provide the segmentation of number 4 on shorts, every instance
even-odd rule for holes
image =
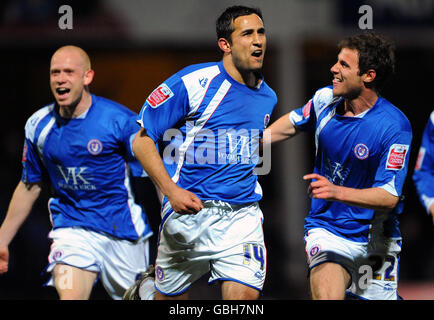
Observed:
[[[244,264],[250,264],[250,262],[252,258],[251,252],[253,252],[253,258],[260,263],[261,269],[262,271],[264,268],[264,263],[265,265],[264,258],[264,252],[263,247],[255,243],[245,243],[244,245],[243,243],[244,259]]]

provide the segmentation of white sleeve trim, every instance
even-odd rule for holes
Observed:
[[[379,188],[381,188],[388,192],[394,196],[399,197],[399,196],[396,190],[395,185],[395,175],[388,183],[382,186],[379,186]]]
[[[433,203],[434,205],[434,197],[431,197],[431,198],[423,194],[422,195],[423,204],[425,205],[427,213],[430,215],[431,214],[429,208],[430,208]]]
[[[289,119],[291,123],[295,126],[298,126],[296,125],[299,121],[303,120],[303,117],[298,114],[294,111],[291,111],[289,114]]]

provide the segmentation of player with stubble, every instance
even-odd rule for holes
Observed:
[[[155,275],[156,299],[184,299],[188,297],[190,285],[210,271],[209,283],[221,282],[222,299],[257,299],[263,287],[266,271],[266,251],[262,228],[263,216],[258,204],[263,194],[253,170],[256,164],[239,148],[229,148],[231,138],[240,141],[257,141],[248,146],[259,146],[259,138],[251,133],[257,131],[262,132],[277,102],[276,94],[264,81],[261,70],[266,49],[266,36],[261,12],[257,9],[240,6],[235,6],[226,9],[216,21],[217,43],[224,56],[221,61],[188,66],[169,78],[150,95],[140,112],[139,121],[143,127],[137,135],[133,145],[134,152],[144,168],[164,195]],[[181,134],[169,141],[169,145],[174,146],[179,157],[171,162],[161,158],[154,144],[163,140],[165,131],[175,127]],[[195,158],[196,152],[204,143],[203,134],[207,134],[207,150],[212,150],[215,157],[210,161]],[[217,158],[224,153],[229,154],[232,150],[234,157]],[[229,133],[245,131],[246,136],[236,136]],[[227,136],[217,136],[222,132],[227,132]],[[224,142],[219,146],[217,141]]]

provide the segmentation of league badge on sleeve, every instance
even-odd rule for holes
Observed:
[[[400,170],[404,167],[405,163],[405,159],[407,152],[409,149],[409,145],[398,144],[394,144],[390,147],[389,151],[386,164],[386,169],[391,170]]]
[[[25,163],[27,160],[27,143],[25,140],[24,143],[22,155],[22,163]]]
[[[422,166],[423,160],[426,152],[426,148],[422,147],[421,147],[418,154],[417,161],[415,166],[415,170],[420,170]]]
[[[311,107],[312,103],[312,98],[308,103],[307,102],[303,108],[302,107],[303,116],[305,119],[309,118],[310,114]]]
[[[172,97],[175,95],[165,83],[163,83],[152,92],[146,100],[152,108],[157,108]]]

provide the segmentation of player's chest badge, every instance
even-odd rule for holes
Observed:
[[[358,159],[362,160],[366,159],[369,155],[369,150],[367,146],[365,144],[359,143],[354,148],[354,154]]]
[[[103,146],[101,142],[97,139],[92,139],[88,142],[87,147],[87,149],[89,153],[93,155],[97,155],[101,153],[103,149]]]

